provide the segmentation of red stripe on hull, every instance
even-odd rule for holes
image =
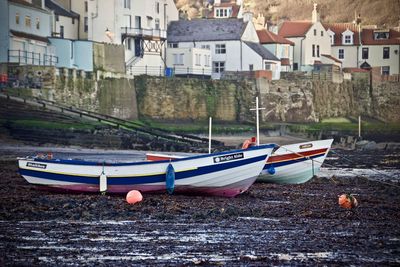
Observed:
[[[286,154],[284,155],[273,155],[273,154],[268,158],[267,163],[271,163],[278,162],[282,161],[293,160],[306,157],[314,156],[314,155],[326,153],[326,152],[328,149],[326,148],[322,148],[324,149],[320,149],[302,152]]]

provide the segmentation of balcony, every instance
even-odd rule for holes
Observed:
[[[139,28],[121,27],[122,39],[123,40],[127,37],[139,37],[146,40],[166,40],[167,36],[166,32],[165,30],[157,29],[149,29]]]
[[[51,66],[55,66],[58,62],[58,57],[53,55],[44,54],[22,50],[8,50],[8,63],[15,63],[29,65],[36,65]]]

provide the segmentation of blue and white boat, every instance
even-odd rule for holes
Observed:
[[[20,174],[30,183],[36,185],[54,189],[81,192],[93,192],[126,193],[134,189],[143,192],[165,192],[168,188],[168,192],[191,194],[200,194],[232,197],[245,191],[253,184],[262,170],[275,145],[269,144],[251,148],[203,155],[199,155],[177,159],[151,162],[147,161],[142,162],[122,163],[93,162],[61,159],[22,158],[18,160]]]

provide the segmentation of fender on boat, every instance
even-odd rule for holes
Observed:
[[[272,175],[275,174],[276,171],[274,167],[271,165],[268,169],[268,173]]]
[[[166,189],[168,193],[169,194],[173,194],[175,181],[175,172],[173,167],[171,163],[170,163],[167,168],[166,173]]]

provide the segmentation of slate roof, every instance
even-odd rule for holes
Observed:
[[[264,59],[277,61],[281,61],[276,56],[263,46],[261,44],[252,42],[245,42],[247,41],[243,42],[247,45]]]
[[[275,34],[265,29],[261,30],[257,30],[257,34],[261,44],[271,44],[275,43],[280,44],[287,44],[295,46],[293,45],[295,44],[291,41],[281,36]]]
[[[167,38],[168,42],[182,42],[205,41],[217,41],[236,40],[240,40],[243,33],[248,23],[243,21],[242,19],[237,19],[229,18],[227,19],[202,19],[186,20],[172,21],[168,27],[167,34]]]
[[[309,21],[284,21],[279,31],[278,35],[286,38],[291,37],[302,37],[306,34],[313,24]]]
[[[57,15],[74,18],[79,18],[79,14],[76,13],[72,11],[70,11],[66,9],[57,3],[52,1],[53,0],[45,0],[45,5],[48,9],[53,10],[56,15]]]

